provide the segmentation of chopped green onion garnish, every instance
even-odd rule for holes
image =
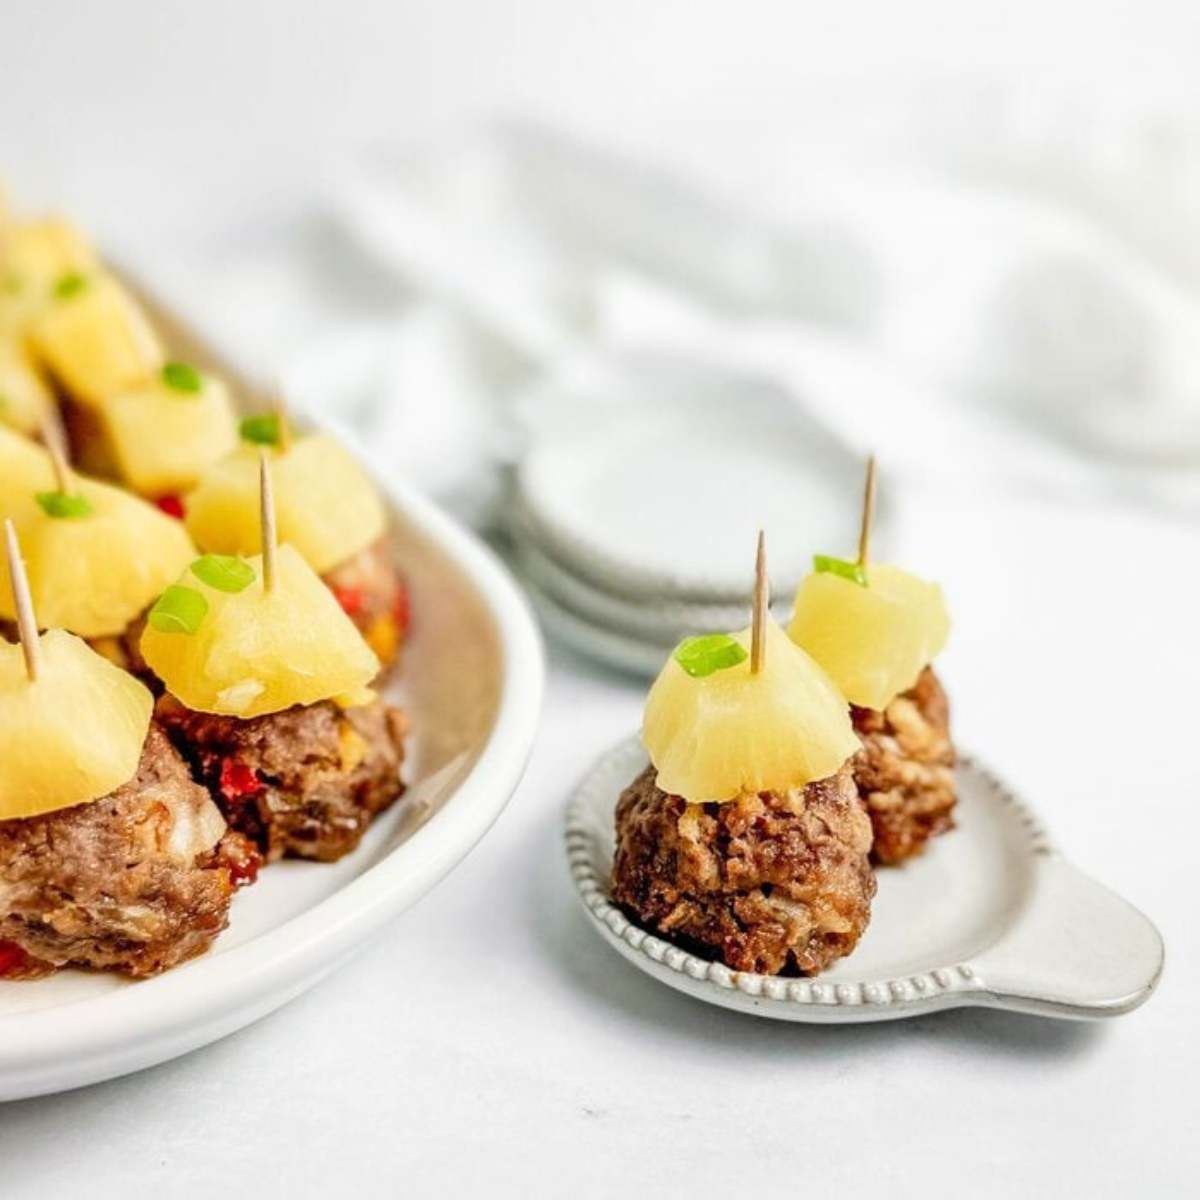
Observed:
[[[279,418],[277,414],[270,413],[248,416],[242,419],[239,428],[240,435],[243,440],[259,445],[277,445],[280,440]]]
[[[197,631],[209,608],[208,601],[202,593],[194,589],[179,585],[172,585],[166,588],[147,615],[148,624],[158,632],[192,634]]]
[[[199,393],[203,386],[203,378],[200,372],[190,365],[180,362],[168,362],[162,367],[161,376],[164,384],[176,391],[192,394]]]
[[[50,491],[35,493],[35,499],[46,515],[55,518],[80,518],[89,515],[93,510],[92,504],[85,496],[78,494],[70,494],[59,491]]]
[[[691,637],[681,642],[674,652],[674,658],[688,675],[695,677],[705,677],[717,671],[734,666],[747,659],[747,653],[741,644],[728,634],[711,634]]]
[[[86,276],[77,272],[73,272],[64,275],[55,283],[53,291],[56,298],[63,299],[73,297],[85,289],[88,282]]]
[[[193,575],[216,590],[229,593],[239,593],[254,582],[257,577],[254,568],[242,558],[229,555],[207,554],[194,561],[190,568]]]
[[[868,587],[868,579],[865,567],[859,563],[817,554],[813,560],[814,570],[818,573],[829,573],[837,575],[863,587]]]

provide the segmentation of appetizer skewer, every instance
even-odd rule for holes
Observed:
[[[67,965],[116,971],[137,977],[154,974],[205,951],[226,924],[230,899],[237,885],[253,879],[258,858],[246,839],[230,832],[207,792],[193,781],[184,762],[152,718],[153,699],[147,688],[65,631],[54,629],[39,637],[13,523],[5,520],[6,557],[17,610],[20,646],[0,642],[0,978],[30,978]]]
[[[121,665],[137,667],[136,648],[142,615],[163,589],[196,555],[184,527],[150,504],[111,485],[74,475],[50,426],[45,428],[46,451],[31,445],[11,452],[21,467],[23,490],[0,488],[1,515],[14,517],[21,537],[35,607],[47,627],[60,628],[86,638]],[[8,587],[0,585],[0,616],[12,620],[16,614],[14,598]],[[35,486],[48,473],[54,481],[48,489]]]
[[[153,376],[106,399],[101,406],[102,424],[119,477],[139,494],[159,500],[166,511],[174,511],[171,503],[198,483],[204,471],[237,446],[237,427],[229,391],[223,381],[184,362],[169,361]]]
[[[0,229],[0,421],[32,434],[55,399],[41,371],[49,373],[62,395],[64,421],[76,460],[94,474],[117,477],[144,497],[174,496],[194,486],[203,470],[233,449],[237,441],[235,416],[225,384],[187,364],[170,361],[146,313],[130,293],[104,269],[84,239],[66,222],[47,220],[16,223],[8,233]]]
[[[871,827],[857,796],[849,761],[859,748],[844,700],[824,672],[769,618],[764,549],[760,535],[752,627],[746,631],[687,639],[676,649],[650,690],[642,733],[652,763],[622,794],[616,811],[616,850],[612,881],[613,898],[639,924],[736,970],[813,975],[853,950],[867,924],[876,884],[869,862]]]
[[[258,511],[258,456],[264,449],[271,458],[281,540],[291,544],[327,584],[385,668],[395,660],[406,635],[409,617],[407,588],[394,563],[386,533],[386,515],[375,488],[352,457],[330,437],[321,433],[292,437],[287,417],[282,407],[241,421],[241,447],[205,472],[198,486],[184,498],[187,526],[200,549],[223,554],[254,554],[260,550]]]
[[[97,266],[95,254],[84,236],[74,225],[58,216],[36,219],[0,221],[0,335],[24,342],[28,337],[31,325],[52,304],[56,287],[65,279],[93,271]]]
[[[813,572],[799,585],[789,636],[823,667],[851,703],[851,717],[863,745],[853,764],[855,778],[874,828],[873,856],[879,863],[896,864],[921,852],[931,837],[952,828],[956,800],[947,698],[930,664],[948,640],[949,620],[940,588],[894,566],[876,565],[868,560],[875,487],[875,467],[873,458],[868,463],[858,558],[853,562],[817,555]]]
[[[400,797],[405,721],[402,712],[381,702],[367,686],[378,672],[379,662],[336,600],[293,546],[276,544],[270,461],[264,451],[258,463],[262,554],[248,557],[210,553],[194,561],[151,609],[141,641],[142,657],[167,688],[156,709],[158,718],[218,800],[230,825],[251,837],[269,861],[288,855],[332,862],[356,847],[372,818]]]

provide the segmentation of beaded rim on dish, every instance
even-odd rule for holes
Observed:
[[[603,755],[578,785],[566,809],[565,835],[568,864],[577,894],[591,918],[607,933],[647,959],[695,981],[712,983],[720,988],[788,1006],[842,1006],[891,1008],[952,993],[981,993],[988,989],[970,961],[946,963],[911,975],[860,982],[824,982],[817,978],[787,978],[737,971],[671,944],[634,923],[608,897],[608,880],[598,869],[594,813],[607,797],[612,800],[613,777],[631,779],[648,761],[637,736],[623,740]],[[1056,853],[1040,820],[1006,784],[971,757],[960,756],[958,770],[974,774],[1016,817],[1028,841],[1028,852],[1035,857],[1053,857]]]

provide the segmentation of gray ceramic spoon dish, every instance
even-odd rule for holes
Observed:
[[[958,829],[936,840],[921,858],[900,869],[881,869],[871,922],[855,953],[815,979],[789,979],[735,971],[680,949],[631,923],[607,898],[614,844],[613,815],[619,792],[646,766],[647,757],[637,738],[627,739],[606,753],[579,784],[566,811],[566,846],[573,882],[595,928],[623,957],[661,982],[706,1002],[775,1019],[830,1023],[898,1019],[961,1006],[989,1007],[1059,1018],[1088,1019],[1127,1014],[1151,996],[1163,969],[1164,947],[1156,927],[1134,907],[1072,866],[1051,844],[1036,817],[1002,782],[968,758],[958,767]]]

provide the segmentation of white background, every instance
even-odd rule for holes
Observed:
[[[602,945],[573,906],[559,843],[564,793],[596,754],[637,725],[641,694],[629,682],[555,654],[543,729],[527,779],[506,815],[468,862],[336,978],[259,1025],[182,1060],[109,1085],[0,1108],[0,1196],[197,1196],[232,1187],[266,1196],[788,1194],[1179,1196],[1195,1193],[1198,948],[1193,860],[1200,835],[1196,725],[1198,540],[1193,526],[1147,510],[1039,508],[1032,500],[942,507],[916,494],[900,514],[923,563],[942,563],[957,628],[942,670],[955,701],[959,736],[1022,786],[1072,858],[1152,915],[1168,942],[1167,978],[1146,1009],[1105,1027],[1067,1025],[968,1011],[893,1025],[840,1029],[784,1027],[691,1004],[635,973]],[[0,3],[0,169],[23,200],[56,200],[109,237],[193,244],[238,222],[255,229],[306,211],[337,152],[358,141],[430,136],[495,111],[523,111],[701,168],[819,137],[832,105],[826,77],[909,88],[1016,79],[1033,94],[1080,89],[1101,104],[1195,106],[1200,13],[1194,4],[1010,3],[976,16],[960,3],[464,3],[42,3]]]

